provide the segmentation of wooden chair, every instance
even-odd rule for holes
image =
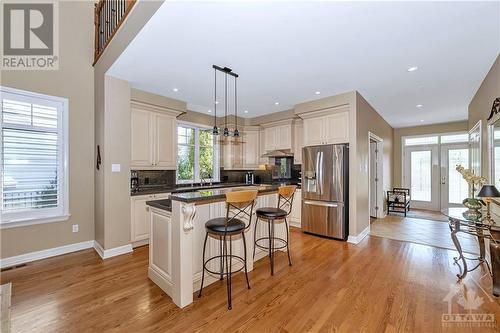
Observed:
[[[388,215],[392,212],[403,213],[406,218],[407,212],[410,211],[410,203],[411,199],[410,194],[410,189],[404,188],[393,188],[393,191],[387,191],[387,203]]]

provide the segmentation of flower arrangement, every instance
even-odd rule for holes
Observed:
[[[456,169],[462,176],[466,180],[469,185],[469,193],[470,197],[463,200],[463,204],[469,209],[463,213],[464,217],[471,220],[479,220],[483,214],[480,211],[481,207],[485,205],[484,200],[474,198],[475,191],[476,189],[476,185],[482,185],[486,182],[485,178],[474,174],[473,170],[467,169],[460,165],[457,165]]]
[[[469,185],[469,190],[471,198],[474,198],[474,194],[476,189],[476,185],[480,185],[480,186],[486,183],[486,178],[476,175],[475,175],[473,171],[469,169],[465,169],[462,165],[457,165],[456,169],[462,176],[464,180],[466,180]]]

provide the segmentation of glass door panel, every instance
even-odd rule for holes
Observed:
[[[456,204],[462,204],[462,202],[468,195],[468,184],[463,178],[460,173],[456,169],[456,165],[468,166],[469,164],[468,160],[469,154],[468,149],[449,149],[448,152],[448,185],[449,203]]]
[[[432,200],[431,187],[431,175],[432,171],[431,154],[431,150],[425,151],[415,151],[411,152],[411,195],[414,200],[430,202]]]
[[[415,146],[405,147],[404,174],[404,187],[410,189],[411,207],[416,208],[432,210],[439,210],[440,201],[439,194],[439,166],[438,145],[430,146]]]
[[[456,169],[456,165],[461,165],[468,169],[470,164],[469,157],[470,156],[467,144],[463,144],[459,145],[442,145],[441,150],[441,210],[450,207],[462,206],[462,201],[469,196],[469,187],[467,183]]]

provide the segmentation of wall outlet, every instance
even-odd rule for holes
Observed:
[[[73,233],[77,233],[79,230],[79,225],[77,224],[73,225],[72,226],[72,231]]]

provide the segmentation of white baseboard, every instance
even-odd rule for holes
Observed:
[[[128,253],[133,252],[132,244],[129,244],[122,246],[109,249],[104,249],[99,242],[95,241],[94,242],[93,246],[96,251],[101,257],[102,259],[106,259],[120,255]]]
[[[48,258],[82,250],[92,248],[94,247],[94,241],[92,240],[62,246],[39,251],[32,252],[16,256],[0,259],[0,268],[4,268],[18,265],[34,261]]]
[[[348,238],[347,242],[349,243],[356,244],[360,243],[369,233],[370,231],[370,225],[368,225],[362,232],[355,236],[353,236],[349,235]]]
[[[132,248],[140,247],[146,245],[150,244],[149,243],[149,238],[146,239],[138,241],[132,243]]]

